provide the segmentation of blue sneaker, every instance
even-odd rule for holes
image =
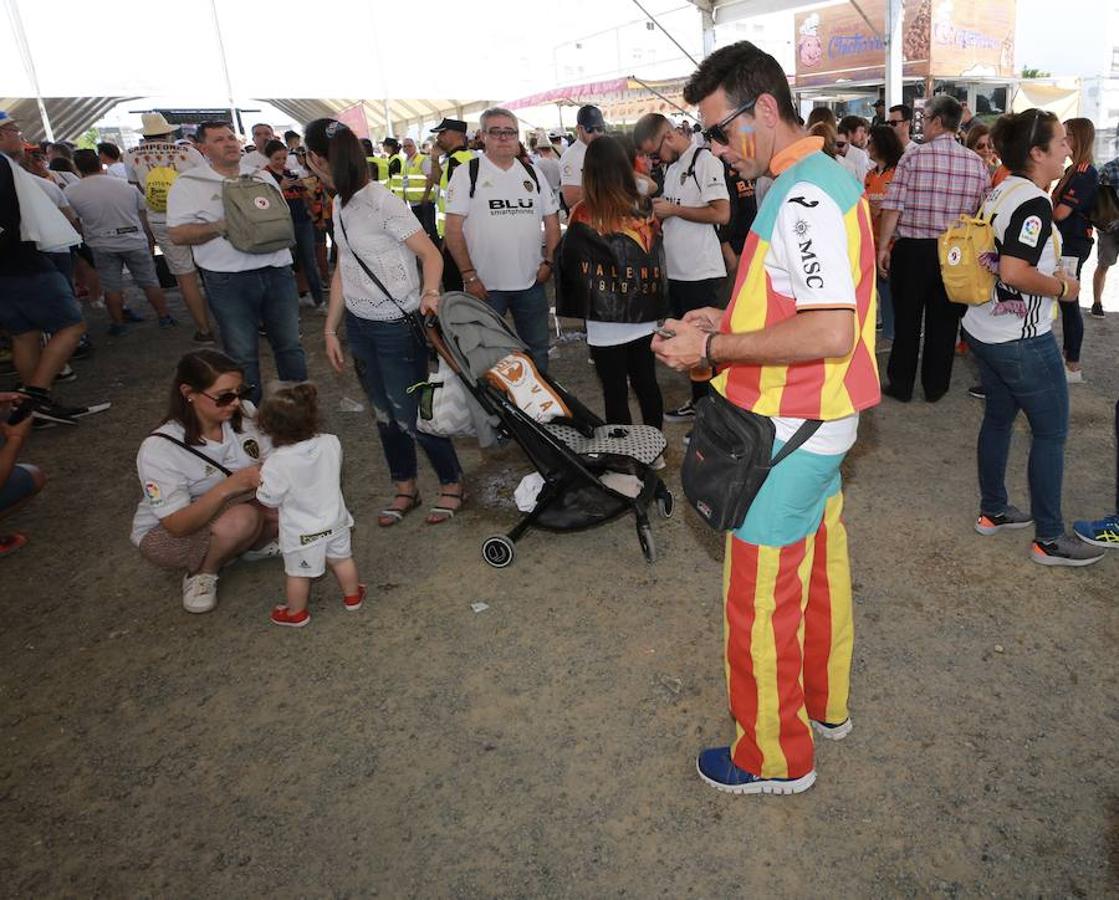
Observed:
[[[136,323],[145,321],[144,317],[139,315],[126,305],[123,309],[123,316],[126,322]]]
[[[812,786],[817,778],[814,770],[799,778],[763,778],[739,768],[732,762],[729,746],[704,749],[698,756],[696,762],[697,772],[704,781],[720,791],[735,794],[793,794],[803,792]]]
[[[158,318],[158,325],[162,328],[178,326],[177,320],[170,315]]]
[[[1073,525],[1073,531],[1081,540],[1094,546],[1106,548],[1119,548],[1119,514],[1114,514],[1095,521],[1076,521]]]

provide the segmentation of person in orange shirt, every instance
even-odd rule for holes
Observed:
[[[882,202],[904,151],[901,142],[893,128],[885,125],[877,125],[871,129],[868,139],[867,151],[875,167],[867,173],[865,180],[865,191],[870,207],[874,233],[878,234]],[[884,339],[892,341],[894,337],[894,309],[888,279],[881,279],[877,282],[882,335]]]

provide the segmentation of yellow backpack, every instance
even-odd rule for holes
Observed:
[[[167,199],[170,188],[179,176],[179,172],[175,168],[168,166],[156,166],[149,171],[145,184],[145,200],[150,211],[158,213],[167,213]]]
[[[1022,185],[1012,185],[998,200],[988,216],[983,216],[982,209],[974,216],[963,215],[938,238],[938,254],[940,270],[947,295],[952,302],[968,305],[980,305],[990,301],[997,278],[997,254],[994,229],[991,222],[1004,199]]]

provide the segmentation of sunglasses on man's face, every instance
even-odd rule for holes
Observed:
[[[747,112],[756,105],[758,99],[754,98],[742,104],[722,120],[706,129],[702,133],[704,138],[710,143],[718,143],[725,146],[729,145],[730,140],[726,130],[733,121],[740,115]]]
[[[254,389],[254,385],[242,385],[235,390],[223,392],[215,396],[205,392],[201,391],[199,393],[211,400],[217,407],[222,408],[227,407],[235,401],[241,401],[250,397]]]

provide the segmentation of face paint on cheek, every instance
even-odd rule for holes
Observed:
[[[744,123],[737,126],[734,142],[734,149],[743,160],[752,160],[756,159],[756,140],[755,129],[749,125]]]

